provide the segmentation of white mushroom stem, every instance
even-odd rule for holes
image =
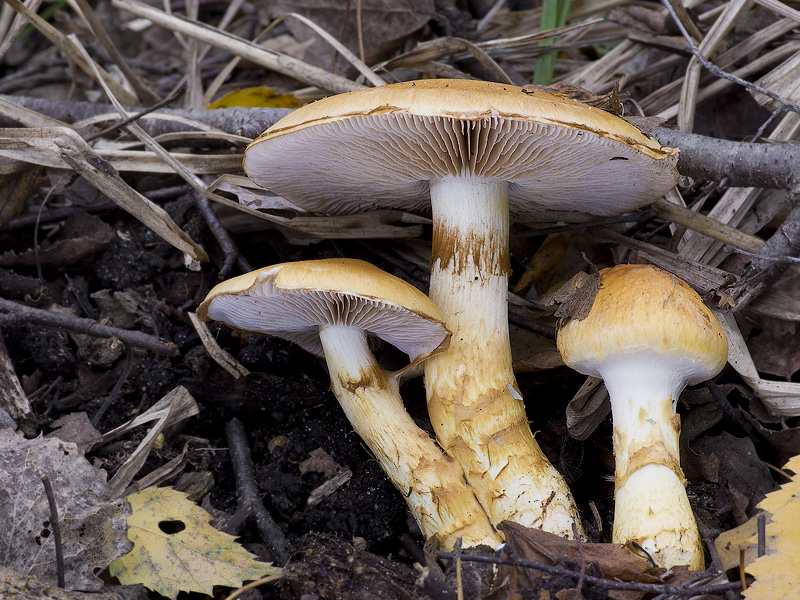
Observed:
[[[693,570],[704,569],[703,551],[695,519],[688,500],[679,454],[680,417],[675,412],[674,403],[685,386],[684,370],[677,360],[653,353],[642,356],[623,355],[610,357],[597,365],[610,395],[614,428],[613,444],[616,462],[613,542],[622,544],[631,541],[638,543],[662,566],[687,565]]]
[[[506,519],[568,537],[573,537],[573,523],[580,524],[571,494],[564,480],[544,455],[532,435],[512,368],[507,309],[509,266],[509,231],[508,184],[479,178],[451,177],[432,182],[433,239],[430,296],[437,303],[452,334],[448,349],[425,362],[425,379],[430,417],[439,442],[461,465],[469,482],[495,525]]]
[[[320,336],[329,370],[333,390],[353,428],[370,449],[394,485],[400,490],[426,538],[438,534],[442,548],[452,549],[460,536],[465,547],[483,544],[495,546],[502,541],[466,481],[458,464],[445,455],[433,439],[416,425],[405,409],[399,392],[397,379],[378,365],[368,345],[365,333],[357,328],[338,325],[328,325],[320,328]]]

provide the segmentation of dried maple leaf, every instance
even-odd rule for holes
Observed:
[[[133,512],[128,519],[128,536],[134,543],[134,551],[110,563],[110,573],[124,585],[140,584],[168,598],[175,598],[180,591],[193,591],[212,595],[214,585],[238,587],[245,581],[280,572],[280,569],[258,561],[234,541],[234,537],[210,527],[211,515],[187,499],[185,494],[169,488],[149,488],[128,496]]]

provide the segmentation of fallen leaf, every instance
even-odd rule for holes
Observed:
[[[552,270],[563,261],[571,242],[571,237],[565,234],[549,234],[530,259],[525,270],[512,290],[514,293],[524,295],[530,286],[536,283],[542,275]]]
[[[682,462],[687,478],[721,483],[728,489],[734,502],[734,518],[738,524],[747,520],[758,502],[774,488],[774,482],[768,468],[760,461],[753,443],[749,438],[739,438],[725,432],[717,436],[702,438],[689,443],[690,452],[682,454]]]
[[[526,329],[509,325],[513,359],[513,368],[516,373],[538,371],[562,367],[564,364],[553,340],[548,339]]]
[[[212,109],[235,107],[288,108],[296,108],[300,106],[300,102],[293,94],[282,94],[275,91],[274,89],[261,86],[262,87],[252,87],[233,91],[223,96],[205,108]]]
[[[621,91],[625,83],[625,77],[614,83],[610,91],[599,96],[584,88],[568,82],[557,82],[547,86],[532,84],[525,85],[522,89],[523,93],[530,94],[536,92],[542,92],[559,96],[578,101],[584,104],[605,110],[619,116],[623,115],[623,107],[621,97]]]
[[[407,37],[427,24],[435,13],[433,0],[360,0],[361,23],[358,23],[355,3],[333,2],[329,0],[274,0],[268,4],[271,17],[277,18],[292,12],[305,16],[340,40],[355,54],[359,55],[359,27],[365,53],[365,62],[369,65],[379,62],[401,46]],[[299,42],[312,41],[299,58],[326,69],[330,69],[336,59],[336,67],[345,77],[356,72],[347,62],[339,58],[335,50],[315,32],[296,19],[289,17],[283,23]]]
[[[85,453],[95,444],[101,441],[103,438],[102,434],[93,426],[85,412],[77,412],[65,415],[52,423],[54,430],[45,437],[50,438],[57,438],[65,442],[71,442],[76,444],[81,451]]]
[[[660,582],[658,575],[665,573],[664,569],[656,568],[643,558],[630,552],[618,544],[579,542],[537,529],[528,528],[509,521],[504,521],[500,526],[500,530],[505,534],[507,543],[511,545],[517,557],[536,562],[552,564],[556,560],[566,559],[578,563],[581,559],[580,543],[586,563],[597,563],[605,578],[650,583]]]
[[[8,161],[2,160],[3,169],[0,173],[0,228],[23,211],[32,197],[39,193],[46,178],[46,171],[44,167],[16,161]]]
[[[140,584],[166,597],[175,599],[180,591],[204,593],[211,596],[214,586],[240,587],[245,580],[251,580],[278,573],[280,569],[258,561],[234,541],[234,537],[210,527],[211,515],[187,499],[185,494],[169,488],[149,488],[128,496],[133,512],[128,519],[129,537],[134,543],[134,550],[110,564],[110,573],[124,585]]]
[[[759,504],[759,508],[771,514],[771,521],[766,526],[766,536],[771,551],[754,561],[746,570],[757,579],[742,595],[748,600],[776,600],[800,597],[800,558],[797,554],[800,550],[800,521],[797,517],[800,510],[800,479],[797,475],[800,471],[800,455],[789,460],[783,468],[794,473],[795,477],[776,491],[772,492]]]
[[[41,479],[44,473],[51,482],[58,510],[63,550],[67,589],[98,590],[104,583],[94,575],[131,548],[125,536],[127,506],[124,501],[109,501],[111,494],[104,471],[92,467],[75,445],[56,439],[37,438],[28,440],[7,428],[0,431],[0,564],[27,575],[33,575],[43,582],[56,583],[56,561],[49,506]]]
[[[741,551],[744,550],[744,562],[747,566],[757,558],[757,540],[752,539],[757,533],[758,514],[742,524],[722,533],[714,541],[722,566],[725,571],[739,566],[741,558]]]
[[[770,446],[776,453],[778,463],[783,463],[793,456],[800,454],[800,427],[790,427],[782,423],[780,428],[770,428],[766,427],[758,420],[740,408],[743,417],[752,424],[756,431]]]
[[[112,228],[100,219],[87,213],[77,213],[68,217],[65,223],[64,237],[52,243],[44,242],[40,245],[38,253],[32,248],[18,253],[12,250],[6,252],[0,255],[0,266],[13,268],[34,266],[38,263],[42,265],[57,267],[76,264],[95,255],[107,245],[112,236]]]

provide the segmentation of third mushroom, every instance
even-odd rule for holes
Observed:
[[[690,286],[670,273],[649,265],[621,265],[600,271],[600,287],[588,317],[583,320],[567,320],[558,331],[558,348],[565,363],[583,374],[602,377],[609,393],[614,424],[613,443],[616,462],[613,543],[635,542],[649,554],[659,566],[687,565],[696,571],[704,567],[703,551],[694,516],[688,500],[679,454],[680,417],[675,413],[675,405],[681,392],[687,385],[699,383],[717,375],[726,364],[728,348],[725,334],[713,314]]]

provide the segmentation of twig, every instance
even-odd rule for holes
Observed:
[[[223,264],[219,272],[219,278],[223,279],[227,277],[231,270],[234,262],[238,262],[239,266],[243,272],[249,272],[253,270],[252,266],[242,254],[228,232],[219,221],[212,207],[209,199],[200,193],[193,190],[191,194],[193,201],[203,217],[207,225],[220,246],[225,256]]]
[[[576,592],[575,597],[577,600],[581,600],[583,597],[582,591],[586,572],[586,562],[582,539],[577,528],[577,524],[573,521],[572,526],[574,539],[576,540],[580,556],[580,568],[578,580],[575,589]]]
[[[722,249],[723,252],[728,253],[736,253],[755,258],[771,261],[794,263],[800,263],[800,258],[791,256],[762,256],[756,253],[743,250],[735,247],[729,244],[725,244]]]
[[[719,573],[724,573],[725,571],[721,558],[712,538],[713,534],[711,529],[705,524],[701,518],[695,518],[702,539],[708,549],[712,562],[712,567],[716,569]],[[738,596],[734,589],[724,591],[726,600],[736,600]]]
[[[233,600],[245,592],[265,584],[276,581],[285,576],[285,572],[280,572],[249,583],[236,590],[224,599],[227,600]]]
[[[274,521],[261,500],[257,484],[255,480],[254,468],[244,428],[241,422],[235,418],[226,423],[225,429],[231,458],[236,480],[238,501],[240,506],[249,506],[255,519],[260,533],[263,540],[268,547],[276,563],[282,566],[288,562],[289,557],[286,547],[285,537],[282,531]]]
[[[174,102],[185,92],[185,88],[180,88],[171,95],[155,104],[128,117],[96,133],[85,138],[88,143],[126,126],[131,123],[139,120],[143,117],[164,107]]]
[[[133,354],[131,346],[126,344],[126,352],[125,365],[123,371],[114,387],[104,401],[93,418],[91,422],[93,426],[97,427],[104,415],[121,389],[131,372],[133,364]]]
[[[44,280],[40,257],[39,231],[41,220],[41,216],[47,203],[53,194],[57,192],[62,191],[72,176],[68,174],[62,176],[57,179],[47,192],[36,213],[36,219],[34,227],[34,240],[33,238],[35,262],[38,279],[43,282]]]
[[[690,597],[707,594],[712,594],[740,588],[741,582],[733,582],[690,588],[683,584],[678,585],[615,581],[589,575],[584,576],[585,583],[609,590],[624,590],[658,594],[667,593],[683,597]],[[516,558],[507,558],[491,556],[473,555],[462,555],[460,560],[527,568],[563,576],[571,577],[576,579],[580,577],[580,573],[565,567]],[[454,559],[455,557],[453,553],[442,551],[437,551],[437,558]]]
[[[800,192],[800,173],[796,167],[800,162],[800,147],[796,144],[779,143],[771,144],[760,144],[748,142],[736,142],[683,132],[663,127],[657,127],[650,132],[662,145],[680,148],[677,167],[680,173],[693,178],[720,181],[727,176],[727,185],[734,187],[757,187],[786,190],[788,192]]]
[[[764,245],[764,240],[755,236],[746,233],[726,224],[715,220],[701,213],[668,201],[662,198],[656,201],[651,207],[662,219],[682,226],[713,239],[749,252],[756,252]]]
[[[759,250],[757,255],[745,268],[741,274],[739,280],[725,290],[737,311],[745,307],[753,300],[777,281],[791,264],[785,257],[796,257],[800,252],[800,197],[792,199],[794,205],[788,216],[778,229],[765,243]],[[782,260],[774,260],[776,256]]]
[[[650,208],[646,208],[619,216],[592,220],[579,223],[574,223],[543,228],[535,228],[524,231],[520,231],[511,233],[511,238],[520,238],[544,236],[562,232],[579,230],[611,224],[637,222],[651,219],[657,214]]]
[[[187,118],[204,126],[252,139],[258,136],[267,128],[292,111],[284,108],[263,108],[231,107],[211,110],[201,109],[161,109],[157,111],[158,119],[153,115],[139,116],[139,125],[153,137],[158,137],[164,134],[198,129],[186,123]],[[66,123],[71,124],[100,115],[113,114],[115,119],[120,115],[113,105],[108,104],[59,100],[21,96],[10,96],[0,94],[0,98]],[[2,116],[0,120],[0,127],[17,127],[17,122],[10,118]],[[131,112],[138,112],[140,108],[125,106]]]
[[[762,512],[757,517],[757,556],[760,558],[766,554],[766,515]]]
[[[60,314],[45,310],[31,307],[15,302],[0,298],[0,325],[11,322],[40,325],[46,327],[59,328],[96,337],[108,338],[115,337],[121,341],[134,347],[143,348],[158,354],[173,356],[178,355],[178,348],[174,343],[137,331],[132,331],[104,325],[93,319],[83,318]]]
[[[714,399],[720,407],[724,415],[729,418],[738,425],[751,440],[756,447],[763,450],[763,446],[762,441],[752,424],[746,420],[736,408],[731,404],[726,395],[713,380],[708,380],[704,383]]]
[[[695,44],[691,37],[678,16],[669,0],[661,0],[684,38],[689,45],[692,53],[703,66],[713,75],[717,77],[726,79],[750,90],[764,95],[781,104],[793,112],[800,113],[800,106],[759,85],[752,83],[724,71],[712,63],[706,58]]]
[[[59,518],[55,496],[49,479],[46,474],[42,474],[41,478],[49,505],[50,517],[50,525],[52,530],[56,557],[57,585],[60,588],[65,588],[65,573],[62,542]]]

